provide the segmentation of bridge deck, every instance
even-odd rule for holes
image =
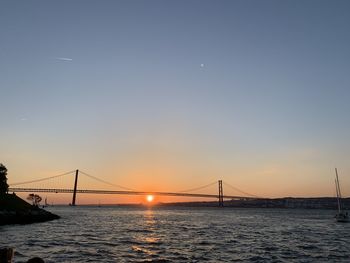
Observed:
[[[134,191],[125,191],[103,190],[83,190],[77,189],[76,193],[85,194],[107,194],[130,195],[147,195],[170,196],[179,196],[186,197],[209,198],[219,198],[219,195],[209,194],[186,193],[166,192],[156,192]],[[40,192],[51,193],[74,193],[74,189],[62,189],[40,188],[9,188],[9,192],[31,192],[36,193]],[[257,199],[258,198],[249,197],[235,196],[223,195],[223,198],[227,199],[242,200],[242,199],[247,200]]]

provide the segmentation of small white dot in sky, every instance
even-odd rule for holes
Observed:
[[[204,68],[205,65],[204,64],[200,64],[200,67],[203,68]]]

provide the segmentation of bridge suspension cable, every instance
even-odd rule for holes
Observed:
[[[260,197],[253,194],[251,194],[247,192],[241,190],[236,187],[233,186],[223,181],[223,183],[226,187],[227,186],[232,189],[245,195],[252,197],[260,198]]]
[[[217,184],[217,181],[215,181],[211,183],[206,185],[194,188],[184,190],[180,191],[177,192],[181,193],[192,192],[194,191],[203,189],[213,185]]]
[[[14,186],[20,185],[33,183],[38,182],[49,180],[55,178],[62,177],[62,176],[70,174],[75,172],[75,170],[72,171],[71,171],[61,174],[57,175],[44,178],[28,181],[14,183],[10,184],[11,187]]]
[[[120,188],[126,190],[131,191],[135,191],[135,190],[130,188],[115,184],[111,183],[99,178],[86,173],[80,170],[78,171],[82,174],[83,174],[88,177],[103,183],[108,185]]]

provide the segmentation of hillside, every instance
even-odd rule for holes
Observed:
[[[13,224],[26,224],[40,222],[51,221],[49,220],[59,219],[60,217],[47,211],[31,205],[14,194],[0,194],[0,225]]]

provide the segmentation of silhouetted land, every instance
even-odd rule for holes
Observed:
[[[239,200],[228,200],[224,201],[224,207],[241,208],[274,208],[297,209],[303,208],[306,209],[330,209],[337,210],[337,199],[333,197],[302,198],[286,197],[284,198],[271,198],[261,199]],[[218,207],[218,201],[196,201],[192,202],[184,202],[164,203],[160,203],[152,204],[151,207]],[[138,203],[140,204],[104,204],[101,206],[105,206],[130,207],[141,207],[150,206],[147,204]],[[342,198],[342,203],[345,210],[350,210],[350,198]],[[86,206],[97,206],[94,204],[86,204]]]
[[[0,225],[11,224],[28,224],[32,223],[50,221],[50,220],[59,219],[60,217],[56,215],[32,205],[31,205],[14,194],[0,194]]]
[[[332,197],[310,198],[299,198],[285,197],[287,198],[265,199],[239,200],[234,200],[224,201],[224,207],[249,208],[288,208],[292,209],[294,208],[317,209],[337,209],[337,199]],[[218,202],[212,201],[210,202],[188,202],[166,203],[160,203],[156,206],[172,206],[195,207],[213,207],[218,206]],[[344,198],[342,201],[344,209],[350,209],[350,198]]]

